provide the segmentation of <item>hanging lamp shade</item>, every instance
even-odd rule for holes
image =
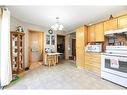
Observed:
[[[59,31],[63,30],[63,28],[64,28],[62,24],[59,23],[59,17],[56,17],[56,23],[55,24],[51,26],[51,30],[52,29],[56,31],[60,30]]]

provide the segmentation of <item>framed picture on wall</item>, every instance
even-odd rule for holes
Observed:
[[[51,37],[51,45],[55,45],[55,36],[53,34]]]
[[[50,45],[50,35],[46,35],[46,44]]]

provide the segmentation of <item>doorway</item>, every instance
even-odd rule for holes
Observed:
[[[65,59],[65,36],[63,35],[57,35],[57,52],[62,53],[60,56],[60,59]]]
[[[43,57],[44,45],[44,34],[45,33],[41,32],[30,30],[28,35],[29,37],[28,49],[29,63],[29,67],[32,67],[38,65],[37,63],[42,62],[43,61]]]
[[[73,32],[68,34],[69,40],[69,45],[68,43],[69,49],[69,54],[68,52],[69,58],[69,60],[71,60],[75,61],[76,59],[76,34],[77,33]]]

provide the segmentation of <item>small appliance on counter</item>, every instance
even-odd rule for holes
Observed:
[[[89,42],[85,49],[86,53],[87,51],[90,52],[102,52],[102,44],[99,44],[91,45]]]

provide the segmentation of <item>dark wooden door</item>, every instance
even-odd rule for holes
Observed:
[[[72,39],[72,53],[73,59],[75,57],[76,59],[76,39]]]

